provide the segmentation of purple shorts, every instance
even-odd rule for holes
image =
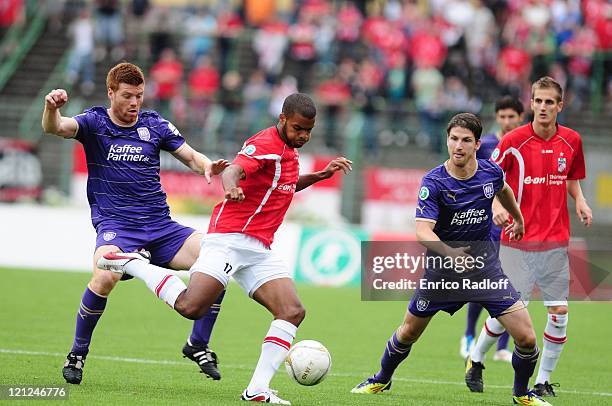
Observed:
[[[434,315],[439,311],[444,311],[452,315],[469,302],[431,302],[424,298],[415,295],[411,300],[408,309],[410,313],[418,317],[426,318]],[[518,293],[517,296],[512,299],[497,300],[493,301],[476,302],[485,308],[491,317],[495,318],[501,315],[506,310],[519,300]]]
[[[418,317],[429,317],[434,315],[439,311],[444,311],[452,315],[460,309],[467,303],[471,302],[480,304],[487,310],[491,317],[496,318],[506,310],[520,300],[520,295],[500,269],[496,269],[491,272],[469,279],[470,282],[481,283],[486,279],[490,281],[498,281],[496,288],[445,290],[441,289],[435,290],[426,290],[416,289],[414,294],[408,306],[410,313]],[[462,279],[447,275],[443,278],[438,275],[426,272],[426,277],[431,280],[447,279],[462,286]],[[500,284],[499,281],[506,281]]]
[[[96,225],[96,231],[97,235],[96,244],[96,249],[101,246],[106,245],[114,245],[120,248],[124,252],[131,252],[144,249],[151,253],[151,263],[155,265],[165,267],[174,257],[189,236],[195,232],[194,228],[183,226],[168,217],[161,221],[149,224],[142,225],[126,224],[116,220],[110,220],[102,221]]]

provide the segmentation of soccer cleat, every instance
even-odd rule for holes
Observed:
[[[182,350],[183,356],[195,362],[200,368],[202,373],[203,373],[208,377],[214,380],[221,380],[221,375],[217,367],[218,359],[215,353],[206,345],[194,345],[188,340]]]
[[[246,389],[241,396],[241,400],[266,403],[287,405],[291,405],[290,402],[282,399],[277,395],[277,391],[269,389],[267,390],[258,392],[254,394],[249,394]]]
[[[390,389],[392,382],[390,381],[385,383],[376,381],[373,376],[366,379],[366,380],[359,384],[351,390],[351,393],[362,394],[376,394]]]
[[[553,389],[553,387],[560,387],[559,383],[554,383],[550,384],[547,380],[542,384],[538,384],[534,385],[533,392],[535,392],[538,396],[543,397],[556,397],[556,395]]]
[[[143,250],[138,252],[124,253],[123,252],[109,253],[105,254],[98,260],[97,265],[99,269],[108,270],[119,274],[124,275],[125,271],[124,267],[133,260],[138,260],[145,261],[148,265],[151,256],[149,252]]]
[[[504,349],[500,350],[497,350],[494,355],[493,358],[494,361],[499,361],[512,362],[512,354],[513,353],[508,350]]]
[[[460,356],[464,359],[466,359],[469,355],[475,344],[473,336],[468,336],[464,335],[461,339],[460,344]]]
[[[484,386],[482,372],[485,368],[481,362],[472,362],[470,355],[466,359],[466,363],[465,381],[468,388],[473,392],[483,392]]]
[[[82,380],[83,369],[86,356],[82,355],[77,355],[71,351],[67,356],[67,359],[64,365],[62,372],[63,376],[67,383],[74,384],[80,384]]]
[[[520,396],[513,396],[513,404],[525,405],[532,406],[552,406],[550,403],[544,400],[533,391],[529,391],[526,395]]]

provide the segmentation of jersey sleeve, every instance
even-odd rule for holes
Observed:
[[[78,127],[75,139],[81,143],[85,143],[87,137],[92,131],[92,129],[95,129],[95,115],[88,110],[84,111],[84,112],[73,117],[77,121]]]
[[[233,162],[235,164],[240,165],[243,169],[247,177],[251,174],[256,172],[264,167],[268,161],[280,159],[279,151],[270,143],[265,142],[263,139],[257,138],[247,140]]]
[[[585,162],[583,149],[582,144],[582,140],[578,136],[574,151],[574,156],[572,160],[571,166],[568,172],[567,179],[570,180],[577,180],[584,179],[586,176]]]
[[[167,120],[160,118],[161,128],[161,140],[160,149],[171,152],[175,151],[186,142],[178,129],[170,122]]]
[[[416,219],[437,222],[439,215],[439,197],[440,193],[438,185],[429,177],[425,176],[422,181],[418,197],[416,212]]]
[[[505,182],[505,174],[501,167],[495,163],[491,163],[494,169],[494,190],[496,195],[500,190],[502,190]]]

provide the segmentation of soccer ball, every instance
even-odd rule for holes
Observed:
[[[285,360],[285,364],[288,375],[296,382],[302,385],[309,386],[315,385],[323,381],[330,370],[332,365],[331,356],[327,349],[320,342],[313,340],[303,340],[292,346]]]

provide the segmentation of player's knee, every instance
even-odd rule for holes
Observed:
[[[119,280],[113,273],[109,272],[95,272],[89,284],[89,288],[97,294],[103,296],[107,296],[112,290]]]
[[[398,328],[397,333],[397,337],[400,342],[405,343],[413,343],[417,341],[421,333],[414,330],[409,324],[405,323]]]
[[[300,304],[288,306],[281,311],[275,318],[287,321],[296,326],[299,326],[302,321],[304,320],[306,312],[305,308]]]
[[[175,310],[184,317],[191,320],[197,320],[203,317],[205,313],[205,309],[201,309],[201,308],[195,305],[189,303],[185,303],[177,301],[174,306]]]
[[[180,314],[184,317],[191,320],[199,320],[206,314],[207,308],[198,304],[188,299],[183,292],[177,299],[174,305],[174,309]]]
[[[537,339],[535,333],[533,329],[526,331],[522,332],[515,337],[514,338],[515,343],[518,347],[525,348],[535,348],[537,343]]]

